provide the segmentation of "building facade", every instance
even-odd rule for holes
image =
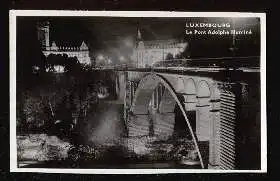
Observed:
[[[89,49],[85,42],[83,41],[80,46],[72,47],[74,46],[57,46],[54,40],[51,44],[50,46],[50,23],[48,22],[44,22],[42,23],[38,23],[37,27],[38,33],[38,40],[40,41],[42,49],[42,51],[46,57],[50,55],[51,54],[55,54],[55,55],[59,54],[63,55],[64,54],[68,55],[68,57],[77,57],[78,61],[82,64],[88,65],[91,64],[91,59],[89,55]]]
[[[173,39],[164,40],[160,40],[144,41],[142,38],[140,30],[138,29],[137,39],[136,42],[131,59],[132,59],[135,66],[141,68],[145,67],[149,67],[153,65],[156,62],[174,58],[184,52],[188,45],[188,43],[187,42],[183,42],[179,40]]]

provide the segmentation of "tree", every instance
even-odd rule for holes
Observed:
[[[61,55],[61,54],[54,55],[56,54],[51,54],[47,57],[46,62],[46,67],[50,69],[50,70],[54,70],[53,69],[55,65],[60,65],[66,68],[66,72],[71,73],[80,72],[81,70],[81,66],[77,58],[78,57],[67,57],[69,56],[66,54]]]
[[[67,57],[65,64],[65,68],[68,73],[73,73],[79,71],[81,67],[79,62],[77,58],[78,57],[69,57],[68,59]]]
[[[170,53],[168,53],[165,59],[168,60],[172,60],[174,58],[172,54]]]

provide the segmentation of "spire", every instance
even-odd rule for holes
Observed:
[[[137,30],[136,45],[135,43],[136,48],[144,49],[144,44],[141,33],[139,26],[140,28],[139,23],[138,21]]]
[[[141,33],[139,28],[138,27],[137,34],[137,38],[138,40],[142,40],[142,38]]]
[[[88,50],[88,48],[84,41],[83,41],[80,47],[80,50]]]
[[[137,24],[137,39],[136,37],[137,41],[143,40],[142,39],[142,37],[140,29],[140,21],[138,21]]]
[[[55,42],[56,41],[53,41],[51,46],[50,49],[53,50],[58,50],[58,48]]]

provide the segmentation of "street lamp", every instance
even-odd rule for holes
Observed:
[[[232,51],[232,56],[235,57],[235,53],[237,53],[235,51],[237,50],[236,43],[236,37],[235,33],[232,33],[232,47],[230,47],[231,53]],[[234,18],[232,19],[233,29],[234,31],[236,27],[236,22]]]
[[[236,46],[236,36],[235,34],[236,22],[235,18],[232,18],[232,20],[233,30],[234,30],[232,34],[232,43],[230,49],[230,50],[232,53],[232,54],[233,59],[236,55],[236,51],[238,48]],[[235,70],[236,69],[234,60],[232,60],[233,62],[233,66],[231,67]],[[228,69],[229,66],[230,65],[226,65]]]

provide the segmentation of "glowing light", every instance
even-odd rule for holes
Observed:
[[[112,61],[109,57],[107,60],[109,65],[110,63],[111,65]]]
[[[55,72],[60,73],[66,72],[65,71],[65,67],[64,66],[56,65],[54,66]]]
[[[97,95],[99,99],[103,99],[109,96],[108,88],[106,87],[101,86],[99,89],[98,93],[97,94]]]
[[[99,60],[103,60],[104,58],[104,56],[100,54],[100,55],[97,56],[98,61]]]
[[[38,70],[41,69],[37,66],[33,66],[33,67],[34,70]]]
[[[120,56],[119,59],[121,62],[125,60],[124,56]]]

